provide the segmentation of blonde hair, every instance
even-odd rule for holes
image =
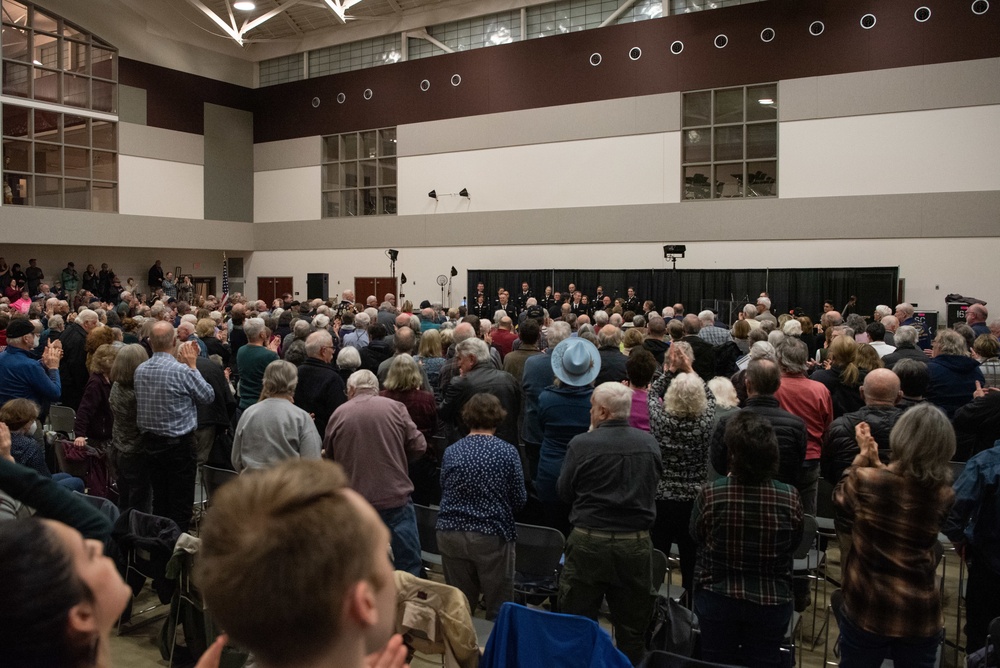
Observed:
[[[419,353],[420,357],[426,357],[431,358],[442,357],[443,352],[442,343],[442,334],[437,329],[430,329],[422,334],[420,338]]]
[[[680,373],[671,382],[664,399],[664,411],[672,416],[682,418],[692,418],[699,417],[705,413],[707,406],[707,400],[705,392],[705,384],[697,374],[691,373]]]
[[[857,384],[859,377],[859,369],[856,363],[858,345],[852,336],[840,335],[833,339],[829,346],[829,355],[832,365],[839,367],[841,371],[840,382],[851,387]]]
[[[422,376],[418,365],[411,355],[404,353],[397,356],[391,364],[383,387],[387,390],[405,391],[420,388],[422,384]]]
[[[89,357],[87,368],[92,373],[99,373],[105,375],[109,375],[111,371],[118,353],[118,348],[111,344],[103,344]]]

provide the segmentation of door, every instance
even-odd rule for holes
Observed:
[[[193,277],[192,280],[194,286],[194,290],[193,290],[196,301],[199,296],[206,299],[210,295],[215,295],[215,283],[216,279],[213,277]]]
[[[384,297],[388,292],[398,296],[396,288],[396,280],[392,277],[356,277],[354,290],[356,301],[365,302],[368,296],[373,295],[376,297],[376,301],[380,304],[384,301]],[[397,305],[400,303],[397,298]]]
[[[270,307],[273,301],[285,293],[293,294],[293,281],[292,277],[258,277],[257,284],[257,299],[262,300]]]

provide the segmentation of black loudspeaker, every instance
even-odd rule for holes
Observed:
[[[930,349],[937,332],[938,326],[938,311],[917,309],[914,314],[915,325],[919,333],[918,342],[918,346],[923,349]]]
[[[316,299],[321,299],[325,301],[329,298],[329,273],[309,273],[307,276],[307,299],[311,300]]]

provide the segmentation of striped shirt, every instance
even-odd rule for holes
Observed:
[[[134,380],[137,414],[137,425],[140,431],[167,437],[181,436],[195,431],[198,425],[197,404],[210,404],[215,398],[214,390],[198,371],[178,361],[170,353],[158,352],[137,367]]]
[[[725,477],[706,485],[695,499],[691,522],[691,535],[699,544],[695,578],[696,587],[760,605],[778,605],[792,601],[792,573],[793,555],[802,537],[803,514],[799,496],[794,487],[774,480],[758,485],[749,485],[738,482],[735,478]]]

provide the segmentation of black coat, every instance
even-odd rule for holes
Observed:
[[[855,437],[855,427],[862,421],[867,422],[871,429],[871,434],[878,446],[879,457],[882,462],[888,464],[890,459],[889,438],[891,430],[903,412],[901,408],[894,406],[864,406],[859,410],[847,413],[836,419],[829,426],[824,436],[821,459],[821,470],[825,479],[834,485],[838,483],[844,471],[849,467],[860,450]]]
[[[662,340],[650,338],[646,338],[643,342],[642,346],[653,355],[659,365],[663,365],[665,361],[665,356],[670,344],[667,342]]]
[[[846,385],[841,381],[842,370],[838,367],[832,367],[828,369],[820,369],[811,375],[809,379],[822,383],[830,392],[833,405],[833,414],[835,419],[849,413],[860,410],[865,405],[860,393],[860,388],[863,383],[867,372],[862,370],[858,375],[857,384],[853,386]]]
[[[201,340],[205,343],[208,355],[218,355],[222,358],[223,368],[228,368],[231,360],[231,351],[230,347],[224,344],[213,336]]]
[[[779,449],[779,467],[777,477],[779,481],[795,486],[797,484],[806,452],[807,433],[804,421],[799,417],[781,408],[776,398],[772,395],[762,395],[748,398],[743,410],[758,415],[771,424],[777,438]],[[713,435],[709,453],[713,468],[722,475],[728,470],[728,454],[724,440],[726,425],[733,414],[722,417]]]
[[[74,322],[67,325],[59,340],[63,349],[63,355],[59,366],[62,394],[61,403],[73,409],[78,410],[89,375],[86,365],[86,345],[87,331],[79,324]]]
[[[975,399],[956,410],[953,421],[959,446],[955,460],[963,461],[972,455],[992,447],[1000,437],[1000,392],[987,392],[983,397]]]
[[[327,424],[330,417],[336,409],[347,401],[345,381],[333,366],[315,358],[308,358],[298,367],[298,381],[294,398],[295,405],[309,413],[314,414],[314,422],[321,437],[325,434]]]
[[[706,382],[712,379],[715,375],[715,353],[714,346],[707,342],[703,339],[696,335],[687,335],[682,340],[690,344],[696,357],[692,364],[693,370]]]
[[[464,376],[457,375],[453,377],[448,385],[443,388],[443,398],[439,408],[439,417],[447,424],[449,435],[449,442],[453,443],[468,433],[468,429],[461,420],[461,411],[467,401],[475,394],[484,392],[492,394],[498,398],[507,415],[496,431],[497,437],[516,446],[518,442],[518,421],[522,397],[521,385],[511,374],[494,368],[490,362],[480,362]]]
[[[923,350],[917,347],[911,347],[898,347],[894,352],[887,355],[883,358],[883,362],[887,368],[891,369],[900,359],[914,359],[926,363],[930,359]]]
[[[197,405],[198,417],[198,428],[214,426],[228,427],[237,407],[237,402],[226,378],[222,367],[208,358],[199,356],[196,360],[196,368],[202,376],[212,387],[215,393],[215,397],[213,401],[207,404],[201,404]]]
[[[359,350],[361,361],[361,368],[369,370],[373,373],[377,373],[378,369],[382,362],[393,356],[393,350],[389,341],[386,338],[374,341]]]
[[[599,348],[599,353],[601,361],[601,367],[599,372],[595,381],[595,386],[605,382],[618,382],[627,379],[626,363],[628,359],[620,350],[617,346],[607,346]]]

